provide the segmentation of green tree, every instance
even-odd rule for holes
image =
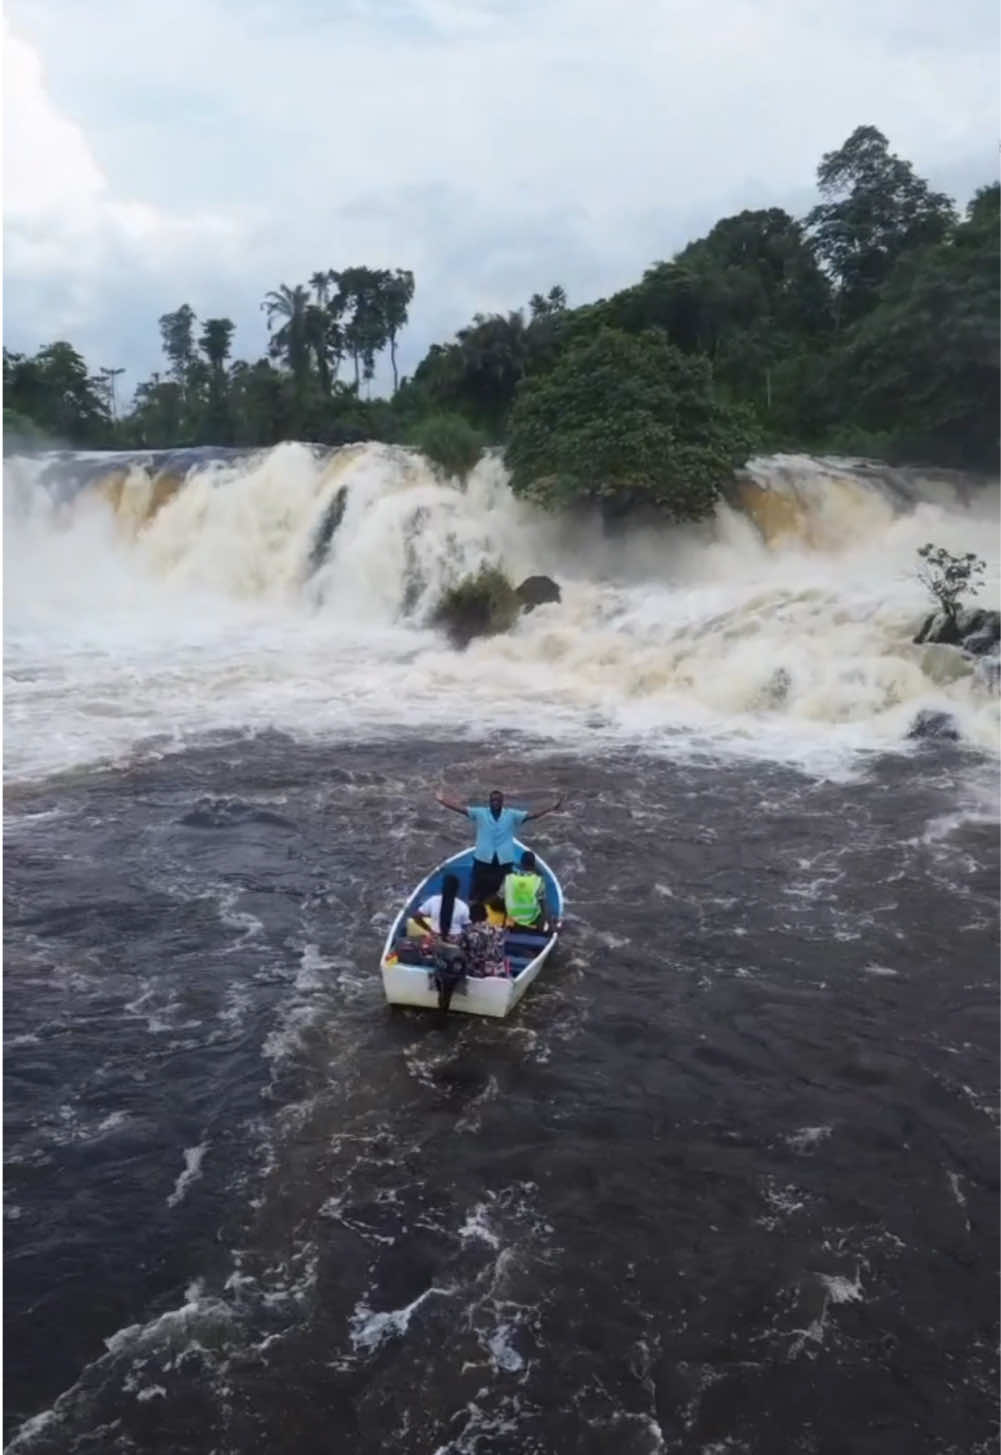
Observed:
[[[710,511],[723,484],[753,450],[754,425],[748,414],[720,403],[714,393],[711,366],[706,358],[686,358],[659,329],[633,335],[605,327],[591,341],[579,343],[562,355],[551,372],[523,381],[512,410],[506,455],[514,490],[550,507],[598,502],[609,516],[640,505],[653,505],[674,520],[695,519]]]
[[[229,318],[213,318],[205,320],[199,344],[215,374],[224,374],[227,360],[229,356],[235,326]]]
[[[269,347],[271,356],[284,362],[298,381],[302,381],[309,372],[309,343],[307,321],[309,292],[299,284],[292,288],[282,282],[279,288],[268,293],[260,306],[266,313],[271,341]]]
[[[928,543],[916,551],[922,563],[916,572],[917,578],[939,604],[949,622],[956,624],[962,599],[966,595],[977,595],[983,586],[977,578],[986,572],[986,562],[970,551],[958,557],[941,547]]]
[[[169,361],[171,376],[183,389],[186,384],[188,371],[195,356],[194,327],[197,321],[196,316],[187,303],[173,312],[166,313],[159,318],[159,325],[164,353]]]
[[[526,372],[530,355],[528,332],[522,312],[514,311],[505,316],[476,314],[470,325],[458,331],[455,342],[444,346],[433,345],[414,373],[414,385],[425,391],[431,407],[437,411],[462,413],[478,428],[496,440],[502,438],[517,385]]]
[[[201,437],[204,442],[226,444],[231,440],[231,425],[226,367],[235,326],[229,318],[213,318],[205,320],[199,342],[199,346],[208,362],[208,376],[206,384],[207,400]]]
[[[408,322],[409,306],[413,298],[415,286],[413,273],[408,270],[397,269],[393,272],[384,271],[381,275],[381,291],[382,309],[386,335],[389,343],[393,380],[393,396],[398,392],[399,382],[396,356],[397,338],[400,331]]]
[[[567,304],[567,298],[565,290],[559,285],[555,285],[544,298],[540,293],[533,294],[529,302],[530,321],[534,322],[552,317],[565,311]]]
[[[384,279],[390,275],[364,266],[352,266],[338,272],[338,295],[344,320],[343,331],[345,347],[353,362],[356,390],[363,379],[369,383],[374,376],[375,356],[389,343],[389,323],[386,312]]]
[[[566,327],[569,317],[566,292],[561,285],[554,285],[545,296],[535,293],[529,301],[529,320],[525,333],[525,371],[526,375],[550,369],[565,343]]]
[[[182,386],[173,379],[165,380],[155,371],[150,379],[142,382],[136,388],[133,410],[125,423],[125,436],[131,442],[147,448],[165,448],[185,443],[185,404]]]
[[[409,442],[419,448],[424,455],[447,474],[463,480],[479,461],[485,443],[482,436],[460,415],[444,414],[428,414],[410,431]]]
[[[1001,255],[999,240],[1001,188],[996,184],[980,190],[969,206],[966,218],[945,241],[901,258],[883,288],[879,303],[848,335],[836,363],[838,413],[870,430],[888,432],[901,457],[996,469],[1001,421],[1001,339],[999,335]]]
[[[260,358],[252,364],[242,360],[235,361],[229,371],[228,387],[234,443],[239,446],[267,446],[288,437],[292,431],[296,403],[294,379],[275,368],[267,358]]]
[[[783,380],[794,385],[796,376],[781,373],[782,362],[806,349],[816,349],[830,325],[830,288],[802,226],[781,209],[746,211],[718,222],[706,237],[689,244],[673,261],[659,263],[648,269],[640,283],[611,299],[603,312],[610,321],[633,332],[657,325],[686,353],[705,353],[712,359],[715,380],[732,398],[751,400],[763,418],[775,420],[789,412],[790,402],[782,395]]]
[[[72,444],[103,446],[112,440],[111,416],[107,401],[107,387],[100,378],[91,376],[81,355],[67,341],[57,341],[42,348],[32,357],[3,351],[4,404],[6,408],[33,421],[42,432]]]
[[[859,126],[839,149],[824,155],[818,169],[818,187],[825,200],[811,211],[807,220],[819,254],[835,282],[835,309],[838,325],[855,321],[876,304],[879,291],[898,259],[906,252],[942,240],[955,219],[950,198],[932,191],[926,182],[914,174],[912,165],[889,151],[887,138],[873,126]]]
[[[335,269],[315,271],[310,278],[310,285],[314,292],[315,301],[307,305],[304,325],[307,348],[314,359],[322,395],[329,396],[335,383],[344,351],[344,340],[340,320],[345,301],[343,294],[337,288],[340,276]]]

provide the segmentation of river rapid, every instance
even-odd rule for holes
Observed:
[[[9,1450],[40,1455],[275,1451],[488,1455],[972,1453],[995,1448],[997,1405],[997,701],[988,678],[953,650],[912,645],[926,605],[912,571],[925,540],[990,557],[984,605],[997,605],[996,488],[837,461],[759,460],[709,525],[675,532],[558,525],[511,498],[500,463],[488,459],[461,492],[406,452],[368,445],[326,455],[286,445],[248,458],[8,460],[5,469],[5,1427]],[[564,790],[567,803],[530,836],[563,881],[569,915],[559,954],[508,1021],[491,1022],[386,1008],[377,968],[382,938],[403,895],[431,864],[466,842],[462,822],[434,804],[437,788],[476,796],[496,783],[531,804]],[[484,559],[558,579],[564,599],[524,617],[514,632],[455,653],[426,624],[441,587]],[[918,711],[949,713],[958,742],[907,738]]]

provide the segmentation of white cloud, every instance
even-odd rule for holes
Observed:
[[[30,345],[57,337],[103,337],[114,347],[114,328],[99,315],[123,288],[175,289],[178,275],[194,282],[207,254],[212,258],[208,272],[239,268],[245,254],[239,226],[226,216],[205,211],[188,215],[173,213],[150,202],[115,196],[80,127],[54,107],[45,86],[41,59],[33,46],[7,31],[4,48],[4,214],[7,334],[14,345],[24,336]]]
[[[357,262],[414,268],[419,287],[401,363],[410,369],[430,340],[460,326],[474,310],[516,307],[534,290],[562,280],[575,302],[611,291],[727,213],[745,206],[808,207],[817,160],[861,122],[875,123],[937,186],[969,188],[995,171],[997,16],[978,0],[953,13],[928,0],[717,0],[634,0],[621,8],[596,0],[165,0],[157,3],[9,0],[7,218],[8,336],[31,347],[58,331],[141,369],[155,364],[157,315],[187,298],[199,313],[227,313],[238,322],[237,351],[259,353],[265,338],[258,302],[269,287],[306,278],[315,268]]]

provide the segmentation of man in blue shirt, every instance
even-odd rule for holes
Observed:
[[[535,812],[504,807],[503,793],[495,789],[489,795],[488,806],[460,804],[440,794],[435,795],[442,805],[469,818],[477,828],[470,891],[470,903],[486,901],[498,892],[507,873],[512,869],[516,855],[514,839],[515,830],[523,824],[558,809],[562,803],[562,795],[550,805]]]

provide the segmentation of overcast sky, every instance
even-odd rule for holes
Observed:
[[[348,264],[412,268],[418,286],[399,360],[408,373],[432,340],[446,338],[478,311],[507,310],[560,281],[574,303],[609,294],[732,211],[780,204],[799,214],[812,204],[816,162],[861,123],[876,124],[918,171],[962,202],[998,173],[998,6],[992,0],[694,0],[227,0],[6,0],[4,73],[5,343],[21,351],[68,337],[95,367],[126,365],[126,392],[161,362],[156,318],[187,300],[199,316],[228,315],[237,323],[234,354],[256,358],[267,346],[260,298],[272,287]]]

